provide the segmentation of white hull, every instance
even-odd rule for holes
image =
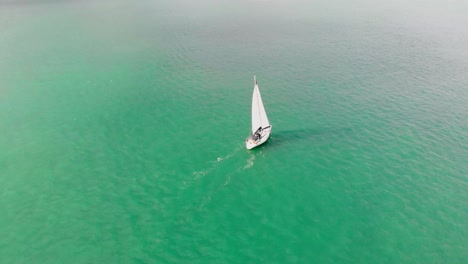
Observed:
[[[268,139],[270,135],[272,127],[270,125],[270,127],[263,130],[262,131],[260,140],[255,141],[250,138],[249,137],[246,141],[246,147],[247,149],[251,149],[256,147],[266,142]]]

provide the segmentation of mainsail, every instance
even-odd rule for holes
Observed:
[[[256,80],[256,76],[254,76],[254,88],[252,102],[252,126],[251,130],[252,134],[256,132],[259,128],[264,128],[270,126],[269,120],[268,120],[262,100],[258,85]]]

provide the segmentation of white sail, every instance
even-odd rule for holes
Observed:
[[[252,133],[255,133],[260,127],[263,128],[270,126],[269,120],[268,120],[259,89],[256,79],[255,75],[254,78],[254,88],[252,102],[252,125],[251,129]]]
[[[251,149],[256,147],[266,142],[270,135],[272,127],[269,122],[263,103],[257,82],[254,75],[254,88],[252,100],[252,124],[250,136],[246,140],[246,148]]]

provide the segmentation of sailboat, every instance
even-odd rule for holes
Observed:
[[[246,140],[246,148],[251,149],[260,145],[267,141],[270,135],[272,127],[269,122],[262,100],[258,84],[257,83],[256,76],[254,76],[254,87],[252,101],[251,131],[250,135]]]

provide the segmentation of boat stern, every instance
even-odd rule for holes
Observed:
[[[246,148],[250,150],[251,149],[257,146],[258,146],[257,142],[249,138],[249,139],[246,140]]]
[[[264,143],[269,139],[271,131],[271,126],[262,131],[262,136],[259,140],[255,140],[250,137],[246,139],[246,148],[250,150],[251,149],[256,147]]]

